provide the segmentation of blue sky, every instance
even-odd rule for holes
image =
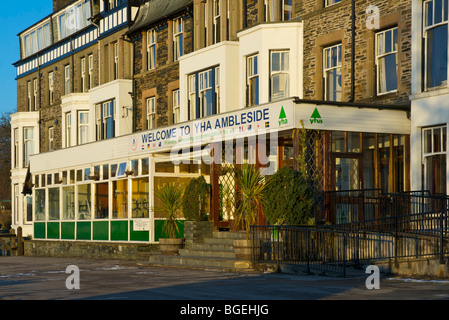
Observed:
[[[17,34],[41,19],[52,13],[52,0],[22,0],[20,1],[2,1],[2,10],[0,10],[0,34],[2,41],[2,46],[0,50],[0,113],[11,112],[16,112],[17,92],[15,77],[17,72],[12,64],[20,59],[19,39]]]

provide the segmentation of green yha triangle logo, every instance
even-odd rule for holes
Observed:
[[[311,124],[317,123],[322,125],[323,121],[319,112],[317,108],[315,108],[315,109],[312,115],[311,114],[311,118],[310,120]]]
[[[288,124],[288,120],[283,106],[282,106],[279,118],[279,126],[283,125]]]

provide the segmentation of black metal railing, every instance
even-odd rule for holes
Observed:
[[[449,253],[449,241],[448,210],[437,212],[423,213],[406,216],[389,217],[337,225],[325,226],[319,228],[284,226],[252,226],[253,258],[254,263],[276,264],[279,270],[281,265],[294,265],[308,272],[315,270],[328,271],[346,275],[346,268],[351,265],[355,267],[378,260],[395,260],[399,258],[424,257],[439,258],[442,264]]]
[[[411,191],[399,193],[383,193],[378,189],[362,189],[358,190],[324,191],[324,201],[323,220],[327,221],[333,224],[343,224],[359,221],[423,213],[438,212],[449,209],[449,197],[444,195],[431,195],[429,191]]]

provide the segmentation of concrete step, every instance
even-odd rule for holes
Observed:
[[[156,265],[164,265],[177,266],[188,267],[205,268],[209,268],[227,270],[252,270],[252,265],[251,261],[240,261],[233,259],[225,259],[205,257],[200,258],[196,257],[182,256],[174,256],[154,255],[149,257],[149,263]]]

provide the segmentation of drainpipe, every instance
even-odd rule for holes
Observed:
[[[355,96],[355,35],[356,37],[355,28],[355,0],[351,0],[351,92],[349,100],[349,102],[354,102]]]
[[[243,29],[247,28],[247,0],[243,0]]]
[[[132,44],[132,92],[128,93],[131,95],[132,99],[132,113],[133,111],[132,120],[132,131],[133,133],[137,131],[137,126],[136,128],[137,122],[137,117],[136,100],[136,96],[135,91],[136,93],[135,84],[135,69],[136,71],[135,62],[135,41],[131,39],[126,39],[126,35],[122,35],[122,39],[127,42]]]

